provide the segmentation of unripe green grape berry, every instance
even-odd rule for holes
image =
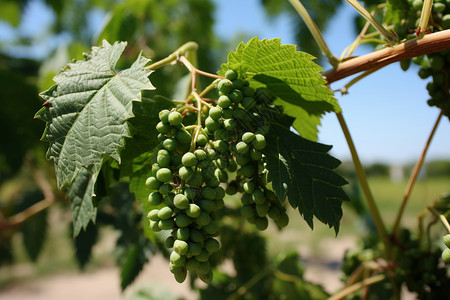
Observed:
[[[178,254],[176,251],[172,251],[172,253],[170,255],[170,262],[175,266],[184,266],[186,261],[186,256]]]
[[[194,167],[197,163],[197,159],[194,153],[190,152],[188,152],[184,154],[182,158],[182,162],[183,166],[188,167]]]
[[[190,240],[194,242],[199,243],[203,242],[205,239],[205,237],[201,231],[195,228],[191,228],[190,236]]]
[[[216,169],[214,175],[218,178],[220,182],[224,183],[228,181],[228,175],[226,171],[220,169]]]
[[[245,132],[242,136],[242,141],[248,144],[250,144],[255,138],[255,134],[252,132]]]
[[[243,95],[241,91],[236,89],[236,90],[233,91],[228,95],[231,101],[235,103],[241,103],[243,99]]]
[[[225,190],[226,194],[231,195],[235,195],[238,191],[238,186],[234,183],[236,182],[230,182],[227,186]]]
[[[185,241],[188,241],[190,237],[190,229],[186,227],[182,227],[177,229],[176,234],[177,239]]]
[[[224,198],[225,196],[225,190],[221,187],[219,186],[215,188],[216,196],[215,200],[219,200]]]
[[[161,142],[165,140],[166,139],[166,135],[161,133],[158,133],[157,137],[160,142],[161,140]]]
[[[210,284],[211,283],[213,278],[213,274],[212,271],[208,271],[207,273],[199,273],[198,275],[201,280],[206,284]]]
[[[222,114],[222,110],[218,107],[212,107],[211,109],[210,107],[209,113],[209,117],[210,117],[215,120],[219,120]]]
[[[183,283],[185,280],[187,276],[187,270],[183,268],[183,269],[180,270],[174,273],[174,277],[178,283]]]
[[[421,79],[425,79],[429,77],[431,75],[430,70],[431,69],[425,68],[421,68],[418,72],[418,74]]]
[[[179,169],[179,176],[181,179],[186,181],[189,180],[194,173],[194,171],[193,169],[189,167],[184,167],[184,166]]]
[[[430,64],[431,68],[435,71],[439,71],[442,70],[445,64],[445,61],[443,57],[439,55],[433,55],[430,60]]]
[[[163,198],[161,194],[158,192],[153,192],[149,194],[148,201],[151,206],[156,206],[162,203],[163,202]]]
[[[158,215],[159,219],[164,220],[171,218],[172,214],[173,214],[173,210],[169,207],[164,207],[159,210]]]
[[[174,244],[175,239],[171,236],[168,236],[166,239],[164,244],[166,248],[172,248]]]
[[[207,234],[210,235],[214,235],[218,234],[219,228],[218,224],[214,221],[212,220],[211,222],[201,229]]]
[[[250,150],[250,159],[253,161],[257,161],[261,160],[262,156],[262,152],[253,148],[253,149]]]
[[[422,9],[423,4],[423,0],[414,0],[412,4],[413,9],[416,11],[418,11]]]
[[[256,215],[256,211],[253,205],[244,205],[240,208],[240,212],[243,217],[249,219],[247,218],[255,217]]]
[[[190,203],[188,208],[186,208],[186,215],[190,217],[191,218],[196,218],[200,215],[201,211],[200,207],[198,205],[191,203]]]
[[[205,151],[201,149],[198,149],[194,151],[194,154],[198,161],[201,161],[206,159],[207,157],[207,155]]]
[[[234,119],[228,118],[230,119],[225,119],[223,123],[224,128],[228,131],[232,131],[236,129],[237,125],[237,123]]]
[[[196,140],[197,145],[202,147],[206,145],[208,141],[208,137],[207,136],[203,134],[199,134],[197,138],[197,142]]]
[[[432,10],[435,13],[440,13],[444,11],[445,11],[446,5],[443,3],[433,3]]]
[[[208,149],[207,150],[207,156],[210,160],[214,160],[217,159],[218,155],[216,151],[217,150],[212,149],[212,148]]]
[[[159,189],[158,188],[159,193],[163,194],[161,195],[166,195],[170,193],[173,189],[172,185],[168,183],[161,185]]]
[[[217,140],[213,142],[214,149],[218,152],[220,153],[224,153],[227,152],[228,148],[228,143],[223,140]]]
[[[160,220],[159,223],[159,228],[162,230],[169,230],[175,227],[175,223],[173,219],[171,217],[170,219]]]
[[[268,219],[265,217],[257,217],[255,220],[255,224],[257,229],[263,231],[267,229],[268,227]]]
[[[442,237],[444,238],[442,238],[446,247],[449,248],[450,248],[450,234],[446,234],[446,235]]]
[[[148,218],[153,221],[159,221],[160,219],[158,215],[159,211],[159,209],[155,209],[151,210],[147,215],[147,219]]]
[[[153,191],[158,190],[162,184],[156,177],[150,176],[152,177],[147,178],[146,183],[145,183],[148,188]]]
[[[220,157],[215,161],[215,165],[217,166],[217,168],[224,170],[223,169],[227,168],[229,162],[228,158],[224,157]]]
[[[205,250],[209,252],[209,253],[213,253],[219,250],[220,248],[220,244],[216,239],[212,238],[208,238],[204,243],[204,246]]]
[[[241,141],[236,144],[236,149],[239,154],[247,154],[249,152],[249,148],[247,144],[245,142]]]
[[[162,230],[159,227],[159,221],[150,220],[149,223],[149,227],[152,231],[156,232],[160,232]]]
[[[229,108],[223,108],[222,111],[222,118],[225,119],[231,119],[233,116],[233,110]],[[231,104],[231,99],[230,102]]]
[[[220,181],[217,177],[213,176],[212,177],[206,180],[206,184],[209,188],[210,187],[214,188],[220,185]]]
[[[189,205],[189,201],[187,197],[183,194],[176,194],[173,201],[175,207],[178,209],[182,210],[186,209]]]
[[[254,98],[250,97],[244,97],[241,103],[244,108],[249,109],[250,109],[256,105],[256,102]]]
[[[190,186],[195,187],[199,187],[203,184],[204,180],[204,179],[201,173],[197,171],[194,171],[193,175],[187,180],[186,181]]]
[[[175,137],[178,142],[182,144],[190,144],[191,142],[192,137],[190,133],[187,131],[183,129],[181,130],[180,130],[176,133]]]
[[[200,243],[192,242],[188,242],[188,248],[189,246],[188,252],[186,256],[189,257],[195,256],[200,254],[202,250],[202,244]]]
[[[256,134],[255,136],[255,140],[253,142],[253,147],[257,150],[263,150],[266,146],[266,141],[264,135],[260,134]]]
[[[237,174],[243,176],[247,177],[248,178],[252,178],[254,175],[256,170],[254,165],[252,164],[247,164],[241,167],[241,168],[237,170]]]
[[[171,112],[168,117],[168,122],[173,126],[181,125],[183,119],[182,115],[178,112],[174,111],[175,112]]]
[[[165,134],[169,133],[170,129],[170,128],[169,124],[166,124],[162,122],[158,122],[156,126],[156,130],[160,133]]]
[[[173,175],[170,169],[166,168],[162,168],[158,170],[156,174],[156,178],[160,181],[164,183],[165,183],[169,182],[172,178]]]
[[[407,71],[408,70],[411,63],[411,60],[409,59],[405,60],[400,61],[400,65],[402,70],[405,71]]]
[[[253,204],[253,202],[251,194],[248,194],[246,193],[242,195],[241,199],[241,203],[244,205],[249,205]]]
[[[445,29],[449,29],[450,27],[450,14],[447,14],[443,16],[442,21],[442,25],[444,28]]]
[[[270,208],[270,204],[267,201],[262,204],[256,204],[255,206],[256,212],[259,217],[265,217],[267,215]]]
[[[159,165],[160,164],[154,163],[152,166],[152,176],[156,176],[156,172],[161,168]]]
[[[450,249],[448,248],[446,248],[442,253],[442,258],[446,263],[450,263]]]
[[[170,165],[171,161],[170,154],[167,150],[163,149],[162,149],[158,151],[157,160],[159,167],[164,168],[162,167],[167,167]]]
[[[238,75],[236,71],[230,69],[228,70],[227,70],[225,74],[225,78],[231,81],[236,80],[238,77]]]
[[[237,169],[237,164],[235,160],[233,159],[229,159],[228,166],[227,168],[229,172],[235,172]]]
[[[184,228],[191,224],[191,218],[189,218],[186,214],[180,213],[176,215],[175,221],[176,225],[180,228]]]
[[[199,262],[207,262],[209,260],[210,254],[209,252],[204,249],[202,249],[201,253],[195,256],[195,259]]]
[[[168,138],[164,140],[162,144],[165,149],[169,151],[173,151],[177,148],[178,144],[178,143],[175,139],[171,138]]]
[[[236,80],[232,80],[233,88],[236,89],[242,89],[244,87],[245,83],[246,82],[240,79],[234,79]]]
[[[192,271],[197,271],[198,267],[199,269],[200,262],[198,261],[193,257],[190,257],[186,262],[185,266],[187,270]]]
[[[256,132],[254,133],[259,134],[264,135],[264,136],[268,134],[270,130],[270,127],[267,125],[265,125],[260,127],[256,130]]]
[[[172,193],[168,193],[164,195],[163,194],[164,199],[163,201],[165,205],[169,207],[173,207],[173,199],[175,195]]]
[[[166,109],[165,109],[159,112],[159,119],[164,123],[168,123],[168,117],[170,113],[170,111]]]
[[[194,221],[196,225],[200,228],[201,228],[207,225],[211,222],[211,218],[207,212],[202,211],[198,218],[197,217]]]
[[[232,103],[232,102],[228,96],[226,95],[220,95],[217,101],[217,105],[224,109],[226,109],[230,107]]]
[[[281,228],[283,228],[287,226],[289,222],[289,218],[287,214],[284,212],[285,213],[281,213],[280,218],[276,220],[276,224]]]
[[[269,210],[268,212],[268,216],[275,221],[279,219],[281,215],[281,213],[278,207],[271,205]]]
[[[201,190],[201,196],[205,199],[211,200],[215,199],[216,195],[216,190],[210,187],[206,187]]]
[[[266,199],[264,192],[259,189],[255,189],[255,190],[252,195],[252,199],[255,204],[261,204],[265,203]]]
[[[231,92],[233,88],[233,86],[232,82],[228,79],[223,79],[218,82],[217,87],[220,92],[224,94],[227,94]]]
[[[199,276],[202,274],[206,274],[210,272],[211,271],[211,267],[209,263],[210,262],[201,262],[199,267],[197,271],[197,272]]]
[[[229,134],[227,130],[228,129],[222,128],[219,129],[214,132],[214,138],[217,140],[223,140],[228,138],[229,136]]]
[[[220,200],[216,200],[215,205],[216,203],[216,207],[215,210],[217,211],[223,208],[224,206],[224,200],[222,199],[218,199]]]
[[[196,204],[202,209],[202,210],[209,213],[210,212],[214,211],[216,206],[215,202],[211,200],[203,199]]]
[[[221,125],[220,121],[217,121],[208,116],[205,121],[205,125],[208,130],[213,133],[215,131],[221,127]]]
[[[243,183],[243,186],[245,193],[252,194],[254,191],[256,186],[255,182],[251,181],[250,181]]]
[[[174,251],[177,252],[180,256],[185,255],[187,254],[188,250],[188,243],[182,240],[175,240],[173,244]]]

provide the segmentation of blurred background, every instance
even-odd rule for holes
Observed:
[[[111,43],[118,40],[129,42],[120,67],[126,67],[140,52],[155,61],[165,57],[185,42],[194,41],[199,44],[198,60],[200,69],[215,73],[226,59],[227,54],[241,42],[256,36],[260,38],[281,38],[282,44],[293,44],[317,57],[316,61],[326,70],[331,67],[321,55],[299,17],[287,1],[267,0],[167,0],[0,0],[0,127],[2,131],[0,146],[0,299],[72,299],[67,293],[86,299],[97,299],[105,297],[112,299],[129,298],[138,299],[149,287],[156,299],[181,296],[195,298],[186,284],[180,285],[174,282],[163,259],[155,257],[133,285],[122,295],[120,291],[119,272],[115,267],[113,251],[116,238],[112,229],[100,232],[101,238],[94,248],[91,261],[83,267],[85,273],[80,273],[70,232],[71,214],[63,193],[56,190],[52,163],[45,160],[46,143],[39,142],[45,124],[32,118],[44,102],[37,95],[51,86],[53,77],[72,59],[82,59],[82,54],[105,39]],[[386,218],[393,218],[413,165],[420,154],[439,112],[427,105],[426,81],[417,76],[418,68],[413,66],[404,73],[397,62],[379,71],[352,87],[347,95],[336,94],[370,180],[374,194]],[[336,265],[346,248],[355,244],[358,227],[357,210],[345,207],[339,244],[333,244],[333,255],[326,251],[335,240],[333,232],[319,225],[313,235],[298,215],[282,233],[267,231],[266,235],[279,241],[268,245],[268,251],[274,255],[282,248],[296,247],[311,270],[306,274],[333,291],[340,286]],[[426,203],[432,203],[440,193],[447,192],[450,186],[450,124],[445,117],[438,128],[407,212],[407,220],[412,221]],[[356,12],[342,0],[304,2],[322,32],[336,57],[353,41],[357,34]],[[323,118],[318,141],[334,146],[330,153],[344,162],[340,172],[352,181],[349,187],[357,198],[359,193],[352,169],[348,148],[335,115],[327,114]],[[150,76],[162,95],[170,97],[178,80],[186,73],[180,68],[164,68]],[[30,218],[20,213],[37,203],[47,208]],[[361,55],[373,51],[373,47],[361,45],[354,54]],[[352,78],[348,78],[332,84],[332,89],[339,90]]]

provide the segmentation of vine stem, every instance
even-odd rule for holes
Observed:
[[[337,300],[342,299],[356,291],[365,287],[381,281],[385,279],[385,275],[384,274],[381,274],[365,279],[360,282],[354,284],[343,289],[339,292],[327,299],[329,300]]]
[[[166,65],[170,64],[179,59],[179,57],[187,53],[197,51],[198,48],[198,44],[194,42],[191,41],[184,44],[168,56],[167,57],[152,64],[146,67],[145,68],[149,70],[155,70]]]
[[[357,0],[346,0],[349,4],[355,8],[358,12],[362,16],[376,28],[383,36],[389,44],[393,45],[398,43],[398,37],[394,34],[390,32],[371,15]]]
[[[359,181],[367,202],[371,214],[374,220],[374,222],[381,240],[384,244],[387,257],[390,257],[390,253],[391,245],[385,226],[375,202],[373,196],[369,187],[366,175],[363,167],[360,160],[355,146],[347,125],[343,116],[342,113],[336,113],[339,123],[343,131],[346,140],[350,150],[352,158]]]
[[[400,208],[397,213],[395,221],[392,232],[393,235],[396,235],[399,229],[400,223],[407,203],[410,195],[415,183],[424,161],[425,157],[430,145],[438,126],[443,115],[442,109],[434,125],[422,152],[413,170],[408,183]]]
[[[335,68],[322,74],[326,77],[328,84],[360,72],[378,67],[380,68],[395,62],[412,58],[418,56],[450,49],[450,29],[426,35],[420,39],[416,39],[391,47],[390,47],[361,56],[353,58],[341,63]]]
[[[339,60],[335,57],[329,48],[316,24],[311,17],[308,12],[303,5],[300,0],[288,0],[294,8],[299,14],[305,23],[317,44],[321,50],[321,51],[328,59],[330,64],[335,67],[339,64]]]

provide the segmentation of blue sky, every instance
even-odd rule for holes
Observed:
[[[350,94],[342,96],[338,93],[336,95],[362,160],[367,163],[378,161],[401,164],[412,162],[418,157],[438,114],[438,109],[429,107],[426,103],[428,97],[425,87],[427,82],[416,76],[417,67],[404,73],[396,63],[381,70],[360,82],[350,89]],[[239,33],[245,32],[248,36],[259,36],[259,38],[281,38],[282,44],[294,44],[292,20],[289,16],[282,16],[274,20],[267,18],[259,0],[230,0],[224,1],[216,0],[215,32],[224,39],[231,40]],[[46,24],[49,24],[52,17],[51,13],[42,9],[38,1],[29,7],[28,16],[19,28],[20,32],[27,32],[39,43],[33,49],[33,56],[42,58],[47,53],[49,45],[54,46],[68,39],[63,36],[49,40],[43,39]],[[352,42],[356,34],[353,29],[352,24],[355,13],[349,5],[344,5],[335,18],[330,21],[331,26],[324,33],[325,38],[334,54],[339,56],[343,49]],[[350,159],[350,155],[342,132],[334,114],[327,114],[323,119],[319,136],[320,142],[333,145],[332,154],[342,160]],[[430,148],[428,158],[441,158],[450,159],[450,122],[445,117],[441,122]],[[5,25],[0,23],[0,37],[2,41],[13,39],[14,31],[8,29]],[[98,28],[102,22],[99,13],[92,20],[91,28]],[[334,83],[331,88],[339,90],[349,79]],[[28,49],[14,49],[19,56],[30,54]],[[354,54],[359,55],[367,53],[372,49],[361,47]],[[235,46],[229,50],[234,50]]]

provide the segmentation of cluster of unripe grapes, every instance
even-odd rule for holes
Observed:
[[[160,121],[156,127],[160,143],[154,151],[152,174],[146,181],[146,185],[151,191],[147,200],[153,208],[148,214],[150,228],[157,232],[163,230],[171,231],[164,244],[168,248],[173,248],[170,257],[170,270],[178,282],[184,282],[188,271],[196,272],[197,276],[208,284],[212,279],[210,256],[220,248],[220,243],[216,238],[219,234],[217,211],[223,207],[226,193],[233,195],[239,192],[243,193],[241,214],[261,230],[265,230],[268,225],[267,216],[271,217],[279,227],[285,227],[289,221],[286,211],[273,192],[267,189],[267,172],[264,161],[265,137],[269,130],[267,121],[274,112],[280,114],[280,109],[272,104],[273,99],[263,90],[253,90],[245,80],[239,79],[236,72],[229,70],[223,79],[216,82],[219,96],[216,103],[203,103],[201,111],[197,108],[187,112],[185,107],[163,110],[159,114]],[[184,124],[185,115],[193,112],[200,115],[201,124]]]
[[[450,263],[450,234],[448,234],[443,237],[443,240],[446,247],[443,251],[441,257],[442,255],[442,259],[447,263]]]

